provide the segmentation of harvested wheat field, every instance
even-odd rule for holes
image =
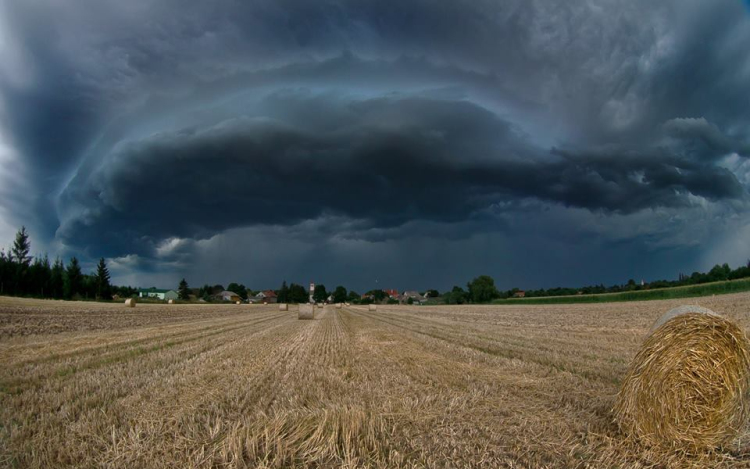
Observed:
[[[585,305],[417,307],[398,306],[323,308],[310,321],[298,321],[296,305],[283,312],[275,305],[139,305],[132,309],[120,304],[73,303],[0,298],[0,467],[433,467],[437,468],[470,467],[750,467],[750,438],[746,431],[728,447],[710,453],[690,454],[649,449],[621,435],[611,413],[619,386],[654,321],[681,301]],[[689,300],[726,316],[747,329],[750,324],[750,293]]]

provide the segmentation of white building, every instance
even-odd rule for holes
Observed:
[[[148,289],[139,289],[139,298],[153,298],[161,300],[167,300],[171,299],[175,300],[179,298],[179,296],[177,292],[173,290],[157,289],[152,287]]]

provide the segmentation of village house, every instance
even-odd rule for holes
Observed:
[[[405,291],[402,297],[402,302],[408,302],[409,299],[411,299],[413,303],[423,304],[426,300],[426,298],[422,296],[419,292],[415,291]]]
[[[139,289],[139,298],[152,298],[162,300],[177,300],[179,296],[177,292],[173,290],[159,289],[154,287],[147,289]]]
[[[234,302],[241,301],[241,297],[237,293],[230,291],[223,291],[213,296],[218,301],[225,301]]]
[[[390,289],[386,290],[383,290],[383,291],[389,298],[398,299],[399,299],[401,295],[400,294],[398,290],[394,289]]]
[[[272,290],[265,290],[267,291],[262,291],[258,293],[255,297],[256,302],[273,303],[277,303],[277,297],[276,293]]]

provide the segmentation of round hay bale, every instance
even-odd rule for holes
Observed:
[[[135,298],[127,298],[124,303],[126,307],[131,307],[131,308],[136,306],[136,302]]]
[[[314,304],[299,304],[298,319],[302,320],[303,319],[314,319]]]
[[[657,446],[690,453],[718,448],[731,442],[743,428],[750,414],[748,395],[750,391],[750,343],[741,328],[721,316],[699,312],[687,312],[668,319],[649,336],[634,359],[624,380],[614,410],[615,418],[623,432],[650,446]]]
[[[173,299],[169,299],[168,302],[168,304],[174,304],[174,300]]]
[[[662,325],[671,319],[677,316],[689,313],[697,313],[718,316],[718,314],[707,308],[695,305],[683,305],[672,309],[662,315],[651,327],[649,333],[652,333]]]
[[[375,311],[377,310],[377,306],[374,304],[370,304],[368,310],[371,311]]]
[[[236,301],[236,305],[241,305],[241,301]]]
[[[288,305],[283,303],[279,304],[279,311],[288,311]]]

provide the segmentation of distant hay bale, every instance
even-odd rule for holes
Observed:
[[[174,300],[173,299],[169,299],[168,302],[168,304],[174,304]]]
[[[135,298],[127,298],[124,303],[126,307],[131,307],[131,308],[136,306],[136,302]]]
[[[314,304],[300,304],[299,306],[298,319],[314,319]]]
[[[282,303],[280,304],[279,305],[279,311],[288,311],[288,304]]]
[[[236,305],[240,305],[241,303],[241,301],[236,301]]]
[[[376,311],[377,308],[375,304],[370,304],[369,307],[369,311]]]
[[[337,303],[336,306],[337,309],[341,309],[342,307],[342,303]]]
[[[668,312],[669,316],[651,333],[634,359],[624,380],[614,409],[615,419],[625,433],[650,446],[656,446],[689,453],[714,449],[730,443],[742,430],[750,415],[750,344],[742,329],[730,321],[714,313],[685,308],[682,313]]]

